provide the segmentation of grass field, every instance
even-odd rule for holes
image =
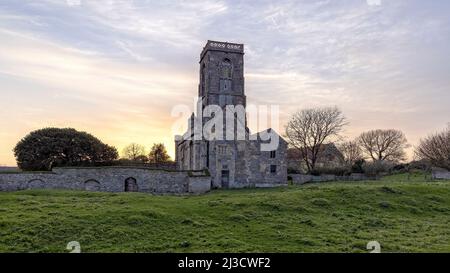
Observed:
[[[271,189],[218,190],[202,196],[155,196],[139,193],[99,193],[64,191],[35,190],[7,193],[0,193],[0,252],[68,252],[65,247],[69,241],[79,241],[82,252],[368,252],[365,245],[372,240],[380,242],[382,252],[450,252],[450,182],[425,182],[419,173],[408,181],[403,175],[387,177],[380,181],[367,182],[327,183]]]

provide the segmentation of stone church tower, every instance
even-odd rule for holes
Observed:
[[[246,98],[244,92],[244,53],[242,44],[234,44],[214,42],[210,41],[204,48],[200,56],[200,74],[199,97],[203,99],[203,105],[210,105],[214,104],[223,107],[227,105],[241,105],[246,106]]]
[[[208,170],[211,175],[212,187],[219,188],[229,188],[282,185],[287,183],[286,142],[277,135],[280,140],[277,148],[272,151],[261,151],[261,145],[262,141],[258,138],[250,140],[250,135],[245,114],[246,100],[244,84],[244,45],[213,41],[208,41],[200,55],[200,69],[198,95],[199,101],[197,115],[192,114],[187,131],[181,138],[176,139],[176,157],[177,165],[180,170]],[[205,110],[213,106],[223,110],[223,138],[208,138],[203,135],[195,137],[214,116],[205,114]],[[232,140],[226,137],[230,132],[225,113],[230,107],[245,109],[243,115],[233,114],[233,126],[231,130]],[[273,134],[277,134],[272,130],[268,129]]]

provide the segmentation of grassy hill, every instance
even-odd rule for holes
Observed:
[[[379,241],[383,252],[450,252],[450,182],[425,182],[422,175],[417,175],[407,182],[405,176],[394,176],[373,182],[324,183],[273,189],[218,190],[202,196],[155,196],[138,193],[101,193],[35,190],[0,194],[0,252],[68,252],[65,248],[69,241],[79,241],[83,252],[366,252],[366,242],[374,240]]]

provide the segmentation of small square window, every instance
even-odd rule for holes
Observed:
[[[270,158],[276,158],[276,151],[270,151]]]
[[[277,165],[270,165],[270,173],[276,173],[277,171]]]

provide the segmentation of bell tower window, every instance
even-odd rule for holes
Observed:
[[[221,71],[220,76],[220,91],[222,92],[226,92],[231,90],[232,82],[232,65],[230,60],[226,58],[226,59],[223,60],[220,67]]]

